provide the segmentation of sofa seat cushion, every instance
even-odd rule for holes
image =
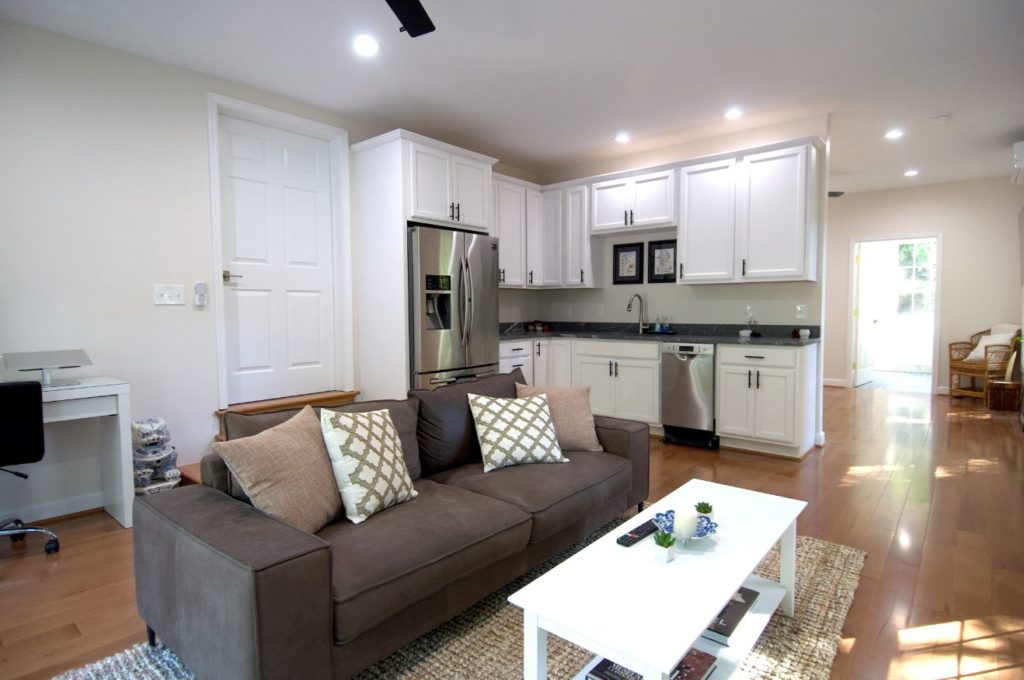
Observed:
[[[430,480],[464,489],[510,503],[533,515],[530,543],[540,542],[584,518],[590,513],[608,503],[620,500],[624,511],[626,506],[632,478],[631,464],[627,459],[604,452],[565,451],[569,462],[559,465],[529,464],[503,468],[485,473],[480,463],[466,465],[433,475]]]
[[[531,519],[522,509],[491,497],[475,494],[463,489],[419,479],[414,485],[418,493],[417,498],[376,513],[358,526],[346,520],[336,521],[319,532],[318,536],[332,546],[332,588],[334,615],[334,640],[343,645],[402,610],[472,572],[523,550],[529,540]]]

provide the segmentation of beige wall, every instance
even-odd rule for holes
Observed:
[[[217,406],[214,310],[153,306],[153,283],[211,283],[212,270],[207,125],[207,93],[214,92],[348,129],[354,141],[380,132],[332,113],[225,81],[54,34],[10,23],[0,23],[0,275],[0,352],[84,348],[95,364],[81,373],[116,376],[131,382],[132,416],[163,416],[168,422],[182,462],[196,461],[208,447],[216,430],[213,414]],[[46,466],[68,455],[87,472],[99,469],[88,437],[70,435],[66,446],[55,446],[27,484],[5,474],[0,481],[0,507],[46,495],[47,480],[59,486],[76,477]]]
[[[1024,187],[1011,184],[1006,176],[995,178],[853,194],[829,200],[829,229],[826,266],[828,274],[825,304],[825,379],[831,384],[845,384],[849,377],[848,339],[850,312],[850,240],[884,239],[911,236],[941,235],[943,251],[938,326],[938,384],[941,392],[948,389],[948,343],[964,339],[994,323],[1021,320],[1020,249],[1017,220],[1024,202]]]

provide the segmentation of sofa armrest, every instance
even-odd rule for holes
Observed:
[[[629,459],[632,464],[633,480],[630,493],[629,505],[638,505],[646,500],[649,490],[649,427],[646,423],[603,416],[595,416],[594,418],[598,439],[605,451]]]
[[[135,499],[133,532],[137,604],[141,617],[199,678],[330,678],[332,666],[332,603],[330,546],[317,537],[287,525],[213,488],[197,485]]]

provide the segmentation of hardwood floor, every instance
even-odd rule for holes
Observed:
[[[651,499],[658,499],[691,477],[805,499],[810,503],[797,524],[799,533],[859,547],[869,553],[831,677],[838,679],[873,680],[880,678],[1024,678],[1024,441],[1015,414],[986,411],[977,400],[863,390],[825,389],[827,446],[796,462],[729,451],[713,452],[652,442]],[[62,548],[58,555],[44,556],[40,539],[30,539],[26,548],[0,544],[0,678],[42,678],[92,661],[145,639],[144,625],[135,612],[131,535],[102,513],[48,525],[60,533]]]

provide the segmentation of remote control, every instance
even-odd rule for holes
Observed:
[[[653,520],[650,520],[627,533],[621,536],[617,540],[617,544],[627,547],[631,546],[657,531],[657,527]]]

